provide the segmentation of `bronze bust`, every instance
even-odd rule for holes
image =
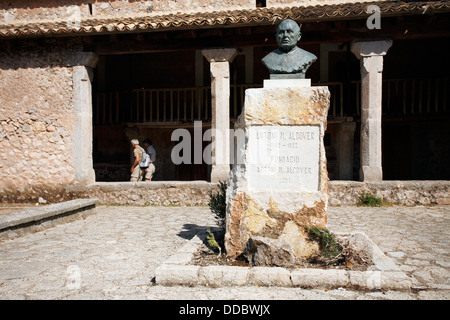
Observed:
[[[301,33],[299,25],[294,20],[287,19],[280,23],[277,29],[276,38],[279,48],[265,56],[262,60],[263,64],[267,67],[271,75],[271,78],[305,78],[305,74],[310,65],[317,60],[317,57],[313,54],[298,47],[297,44],[301,37]]]

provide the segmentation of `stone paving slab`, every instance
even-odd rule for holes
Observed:
[[[210,287],[201,285],[193,286],[162,286],[155,282],[157,268],[191,240],[198,233],[217,226],[208,207],[166,207],[96,206],[96,213],[85,218],[61,224],[33,233],[10,239],[0,239],[0,299],[133,299],[206,300],[210,299],[263,300],[330,300],[371,300],[384,299],[395,300],[412,299],[416,300],[431,299],[450,300],[450,206],[389,207],[373,208],[347,206],[329,208],[328,227],[333,232],[343,232],[362,231],[412,280],[411,291],[389,290],[357,290],[341,287],[335,288],[265,287],[252,286]]]

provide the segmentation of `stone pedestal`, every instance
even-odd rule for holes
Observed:
[[[327,87],[310,87],[310,79],[297,79],[293,80],[265,80],[263,89],[246,89],[244,108],[235,125],[235,138],[237,142],[237,161],[228,178],[225,246],[228,256],[235,258],[243,253],[253,252],[259,248],[270,248],[269,251],[281,253],[278,257],[271,257],[266,265],[288,265],[316,254],[318,250],[317,244],[309,241],[305,231],[307,227],[316,226],[325,227],[327,221],[328,181],[325,152],[323,141],[329,104],[329,92]]]

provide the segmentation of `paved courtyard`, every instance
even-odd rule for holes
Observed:
[[[84,219],[66,223],[35,233],[9,240],[0,240],[0,299],[226,299],[396,299],[450,299],[450,206],[385,207],[377,208],[351,207],[329,207],[328,227],[335,232],[363,231],[413,279],[413,288],[412,292],[388,291],[359,291],[341,288],[332,290],[271,287],[226,287],[222,288],[196,287],[166,287],[154,284],[155,269],[180,247],[192,238],[197,231],[215,225],[214,218],[208,207],[155,207],[99,206],[96,213]]]

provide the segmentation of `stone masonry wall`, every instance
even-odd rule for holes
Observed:
[[[160,0],[146,1],[124,0],[27,0],[18,0],[14,1],[4,0],[0,0],[0,21],[48,19],[52,20],[61,19],[73,18],[78,15],[81,18],[112,16],[128,16],[138,14],[157,14],[175,12],[197,12],[219,10],[224,10],[247,9],[255,7],[255,1],[251,0],[231,0],[227,1],[209,0]]]
[[[442,205],[446,204],[450,204],[450,181],[443,180],[429,181],[416,180],[404,181],[386,181],[371,183],[367,183],[355,181],[340,181],[336,180],[329,183],[329,205],[353,205],[359,202],[364,193],[369,193],[381,198],[384,202],[399,205],[419,205],[438,204]]]
[[[46,188],[53,189],[75,182],[72,139],[76,120],[76,116],[73,109],[73,91],[72,68],[64,65],[64,59],[68,53],[67,49],[55,49],[47,51],[29,43],[27,48],[16,48],[10,51],[0,50],[0,192],[14,191],[22,193],[22,198],[32,188],[38,187],[41,191]]]
[[[10,189],[0,191],[0,202],[7,203],[21,202],[26,203],[55,203],[80,198],[93,198],[98,199],[102,205],[122,205],[189,206],[208,205],[210,191],[217,192],[218,188],[216,184],[207,182],[196,181],[198,182],[168,181],[164,182],[153,182],[149,183],[141,182],[136,183],[128,182],[100,182],[89,185],[74,185],[56,190],[48,187],[41,189],[34,187],[27,187],[28,193]],[[450,181],[387,181],[375,183],[368,183],[352,181],[330,181],[328,185],[329,193],[328,201],[330,206],[353,205],[359,202],[363,193],[368,192],[382,198],[383,202],[389,202],[395,205],[427,205],[431,204],[450,205]]]
[[[134,183],[129,182],[113,183],[96,183],[92,185],[71,187],[67,188],[67,194],[72,199],[77,197],[86,198],[98,198],[102,204],[139,205],[178,205],[185,206],[208,205],[210,191],[218,192],[217,184],[206,182],[172,182],[168,182]],[[369,192],[381,198],[385,202],[397,205],[407,205],[450,204],[450,181],[387,181],[375,183],[368,183],[352,181],[330,181],[328,185],[329,196],[328,200],[329,204],[335,206],[344,205],[354,205],[360,201],[363,193]]]
[[[4,21],[23,20],[29,21],[34,20],[62,20],[73,19],[77,17],[82,18],[80,19],[110,16],[127,16],[134,15],[171,13],[184,12],[205,12],[227,10],[239,10],[255,8],[258,1],[254,0],[163,0],[144,1],[128,0],[17,0],[13,1],[9,0],[0,0],[0,22]],[[362,0],[358,1],[352,0],[266,0],[266,7],[273,7],[306,6],[371,1],[373,0]]]

